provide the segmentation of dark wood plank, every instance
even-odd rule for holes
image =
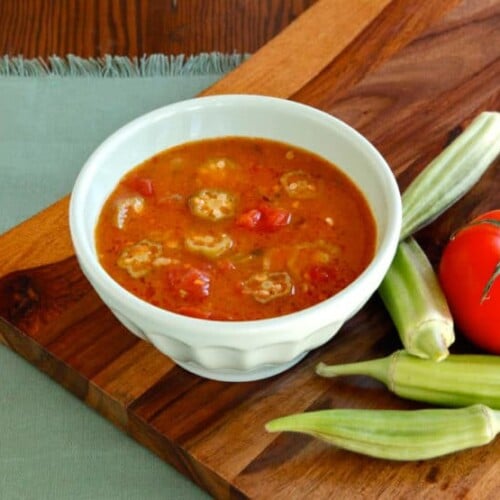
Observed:
[[[72,54],[84,57],[99,57],[107,54],[137,56],[154,53],[183,54],[188,55],[211,51],[253,53],[313,4],[317,0],[209,0],[53,0],[2,0],[0,7],[0,54],[23,55],[28,58]]]

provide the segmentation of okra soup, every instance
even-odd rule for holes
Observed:
[[[131,293],[156,306],[179,314],[207,319],[235,321],[271,318],[301,310],[323,301],[343,289],[359,276],[374,257],[376,242],[376,225],[367,202],[352,181],[335,166],[315,154],[287,144],[259,138],[227,137],[186,143],[158,153],[125,175],[105,202],[96,227],[96,244],[99,260],[110,276]]]

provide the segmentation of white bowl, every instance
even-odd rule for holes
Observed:
[[[185,369],[208,378],[229,381],[245,381],[265,378],[283,371],[294,365],[310,351],[330,340],[345,322],[361,308],[378,287],[389,267],[398,243],[401,221],[401,200],[396,181],[388,165],[374,147],[354,129],[328,114],[304,105],[281,99],[247,95],[229,95],[191,99],[164,107],[142,116],[121,128],[100,145],[81,170],[72,193],[70,205],[70,226],[75,252],[83,272],[103,301],[130,331],[151,343]],[[314,152],[334,163],[354,181],[364,194],[374,214],[378,235],[375,257],[368,267],[353,283],[336,295],[308,309],[284,316],[264,320],[229,322],[198,319],[172,313],[149,304],[128,292],[112,279],[101,266],[96,256],[94,233],[96,223],[103,204],[122,176],[129,170],[161,150],[188,141],[220,136],[244,136],[268,138],[292,144]]]

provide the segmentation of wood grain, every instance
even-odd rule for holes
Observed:
[[[24,268],[37,267],[47,263],[61,260],[73,255],[73,248],[69,232],[68,210],[69,204],[69,195],[49,207],[42,212],[2,235],[2,257],[0,261],[0,276],[5,275],[10,272]],[[51,254],[46,253],[47,244],[51,246]],[[40,220],[45,221],[40,225]],[[18,244],[24,242],[23,246]],[[41,242],[45,242],[42,246]]]
[[[350,3],[341,0],[325,0],[312,7],[282,33],[278,35],[266,45],[265,50],[260,51],[229,75],[201,94],[253,93],[288,98],[316,76],[362,32],[383,10],[391,0],[373,0],[357,1],[355,10]],[[343,20],[332,30],[332,21],[337,17]]]
[[[293,98],[306,102],[310,102],[351,124],[367,136],[384,155],[397,175],[402,188],[447,144],[455,128],[465,124],[467,120],[483,109],[498,110],[500,89],[498,83],[500,68],[499,51],[489,50],[493,46],[500,46],[499,3],[490,1],[463,2],[450,16],[434,23],[433,28],[408,45],[405,50],[393,55],[381,68],[366,75],[362,82],[337,94],[326,92],[325,81],[334,81],[334,75],[338,74],[335,61],[320,77],[304,86]],[[422,18],[433,19],[436,15],[435,8],[426,12],[420,11]],[[471,47],[457,54],[457,39],[460,47]]]
[[[183,54],[187,55],[210,51],[253,53],[313,4],[316,0],[209,0],[98,0],[3,0],[0,4],[0,54],[23,55],[28,58],[72,54],[87,57],[99,57],[107,54],[137,56],[154,53]]]
[[[338,102],[343,94],[351,88],[367,74],[404,47],[415,38],[415,33],[421,32],[438,19],[442,18],[447,9],[451,9],[458,4],[460,0],[451,0],[438,6],[432,2],[422,2],[410,4],[405,0],[394,0],[386,6],[383,14],[377,17],[337,58],[333,59],[327,68],[315,79],[310,81],[292,96],[293,100],[301,102],[318,102],[321,108],[326,109],[334,102]]]
[[[375,460],[328,446],[312,438],[289,434],[275,435],[264,432],[264,422],[279,415],[323,408],[418,408],[424,405],[398,399],[378,383],[361,376],[328,381],[313,375],[316,362],[336,363],[384,356],[399,347],[396,332],[379,299],[375,295],[330,343],[311,353],[295,368],[267,380],[237,384],[206,380],[186,372],[123,328],[100,301],[81,273],[72,251],[67,228],[67,198],[1,237],[1,247],[19,253],[0,262],[0,339],[217,498],[496,498],[500,485],[500,439],[491,445],[424,462],[403,463]],[[491,0],[437,1],[416,3],[409,0],[396,0],[371,6],[373,18],[360,20],[341,9],[342,16],[332,16],[333,0],[319,0],[308,13],[285,30],[276,42],[265,46],[255,57],[256,66],[247,62],[219,87],[213,86],[208,93],[225,88],[290,97],[341,117],[373,141],[389,161],[402,188],[483,109],[500,109],[499,69],[500,4]],[[469,194],[417,237],[435,264],[450,232],[477,212],[500,206],[500,161],[496,162]],[[291,73],[290,80],[255,78],[255,70],[264,76],[267,64],[270,70],[293,56],[309,59],[316,41],[319,53],[305,76]],[[314,36],[318,26],[346,35],[326,50],[321,36]],[[474,352],[472,347],[458,335],[454,352]],[[367,8],[364,0],[350,2],[353,12]],[[51,237],[54,253],[40,243]]]

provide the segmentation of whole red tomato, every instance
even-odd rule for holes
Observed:
[[[452,236],[444,250],[439,267],[439,278],[457,326],[474,344],[483,349],[496,354],[500,354],[500,210],[493,210],[478,217],[469,223]]]

